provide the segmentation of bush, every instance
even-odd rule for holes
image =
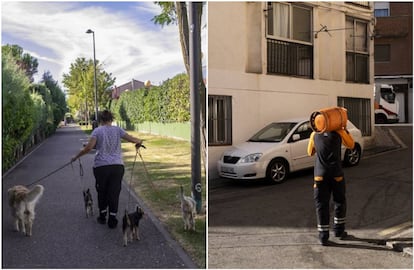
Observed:
[[[3,145],[2,149],[3,171],[11,167],[18,158],[20,158],[21,149],[25,141],[28,140],[33,129],[34,123],[33,116],[36,112],[34,104],[29,91],[29,87],[30,83],[28,78],[25,74],[8,54],[2,55],[2,98],[3,102],[2,107],[3,114],[2,123],[2,141]]]
[[[189,79],[186,74],[180,74],[171,79],[167,80],[160,86],[154,86],[149,89],[142,88],[135,91],[131,91],[122,93],[119,100],[112,102],[111,108],[116,120],[125,122],[128,126],[145,122],[156,122],[160,123],[173,122],[188,122],[190,119],[190,110]]]

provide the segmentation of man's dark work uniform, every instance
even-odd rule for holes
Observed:
[[[334,207],[334,231],[336,237],[342,237],[345,231],[346,211],[345,180],[341,162],[341,144],[343,143],[347,148],[354,149],[354,142],[347,130],[342,130],[319,133],[313,132],[311,135],[308,147],[308,155],[317,154],[314,169],[314,198],[316,210],[320,244],[324,245],[328,244],[330,224],[330,218],[329,205],[331,194],[333,195]]]

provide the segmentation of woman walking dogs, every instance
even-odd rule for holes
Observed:
[[[104,110],[100,115],[100,126],[94,129],[87,145],[76,155],[71,158],[72,162],[96,147],[97,152],[95,156],[93,170],[96,181],[96,188],[98,195],[99,218],[97,219],[100,224],[105,224],[108,212],[109,210],[108,224],[109,228],[116,228],[118,221],[116,217],[118,210],[118,205],[124,171],[124,166],[122,156],[121,143],[121,139],[124,139],[131,143],[135,143],[138,149],[143,141],[130,135],[124,130],[117,126],[112,126],[113,116],[110,111]]]

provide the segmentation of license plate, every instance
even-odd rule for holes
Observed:
[[[234,168],[230,167],[222,167],[221,170],[222,172],[227,173],[234,173]]]

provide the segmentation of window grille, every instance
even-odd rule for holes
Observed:
[[[209,145],[232,145],[232,100],[231,96],[208,95],[208,141]]]

